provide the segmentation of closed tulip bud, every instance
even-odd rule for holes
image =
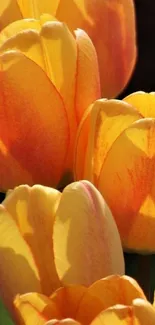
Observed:
[[[136,38],[135,23],[134,0],[60,0],[36,0],[6,0],[0,2],[0,27],[2,30],[5,26],[14,21],[23,18],[34,18],[39,19],[40,15],[44,13],[47,13],[66,23],[72,31],[77,28],[81,28],[85,30],[94,43],[96,49],[99,62],[99,66],[101,81],[102,96],[110,98],[118,95],[128,82],[134,67],[136,58]]]
[[[155,144],[155,93],[136,92],[130,95],[122,101],[116,100],[98,100],[87,110],[79,127],[75,151],[75,176],[76,180],[85,178],[92,182],[102,194],[110,208],[117,224],[124,249],[146,253],[155,252],[155,218],[154,220],[155,210],[154,176]]]
[[[0,277],[1,295],[9,309],[13,312],[12,302],[16,294],[23,294],[29,292],[38,292],[40,299],[42,298],[41,294],[49,295],[56,289],[63,285],[68,285],[73,284],[81,286],[79,290],[79,295],[83,293],[83,286],[88,286],[102,277],[112,274],[124,274],[124,261],[120,238],[115,222],[109,209],[101,195],[94,186],[87,181],[82,181],[73,183],[67,186],[62,193],[54,189],[38,185],[31,187],[24,185],[18,187],[11,191],[0,206]],[[58,317],[57,309],[54,309],[55,317]],[[40,304],[40,308],[45,305]]]
[[[86,33],[79,29],[72,33],[69,30],[64,24],[53,19],[48,15],[44,15],[38,20],[23,20],[15,22],[7,27],[0,35],[0,117],[0,167],[1,171],[0,184],[0,188],[4,191],[20,184],[25,183],[31,185],[37,183],[49,186],[61,186],[67,183],[72,179],[73,165],[73,150],[77,128],[85,110],[96,99],[100,97],[100,88],[97,59],[94,47],[90,39]]]

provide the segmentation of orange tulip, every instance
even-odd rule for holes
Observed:
[[[155,204],[154,177],[155,155],[155,93],[147,94],[140,91],[129,96],[122,101],[114,100],[97,100],[87,111],[79,127],[75,153],[75,179],[87,179],[93,182],[102,194],[110,208],[114,217],[120,233],[124,249],[150,253],[155,251]]]
[[[0,2],[0,27],[1,29],[13,21],[23,18],[39,18],[42,13],[46,13],[54,15],[61,21],[65,21],[71,30],[78,28],[81,28],[85,30],[91,38],[95,46],[98,56],[100,71],[102,91],[102,95],[105,97],[115,97],[124,88],[128,81],[134,68],[136,55],[135,17],[133,0],[53,0],[55,1],[47,0],[6,0]]]
[[[30,293],[23,295],[18,295],[15,300],[14,303],[17,314],[23,325],[30,325],[37,324],[41,325],[60,324],[64,325],[67,321],[67,325],[80,324],[88,325],[90,324],[97,325],[101,317],[104,321],[101,324],[113,325],[118,323],[113,322],[107,323],[106,317],[110,321],[114,320],[114,316],[117,318],[118,304],[125,305],[122,306],[132,319],[132,312],[129,314],[132,310],[134,305],[136,312],[140,314],[140,310],[136,306],[135,299],[138,299],[144,307],[141,312],[141,318],[149,308],[155,311],[154,308],[149,305],[143,292],[135,280],[127,276],[118,276],[114,275],[99,280],[87,288],[84,286],[67,286],[59,288],[52,296],[48,297],[35,293]],[[131,324],[125,322],[122,324]]]
[[[73,183],[66,187],[62,193],[54,189],[37,185],[30,187],[26,185],[22,185],[16,188],[8,194],[0,207],[0,281],[1,295],[9,309],[12,310],[12,302],[17,293],[22,294],[32,291],[48,295],[63,284],[76,284],[88,286],[102,277],[112,274],[124,274],[124,261],[120,238],[116,225],[109,209],[101,195],[93,185],[86,181],[82,181]]]
[[[22,20],[14,23],[6,28],[0,35],[0,152],[0,188],[5,191],[7,189],[23,183],[31,185],[37,183],[49,186],[57,186],[67,174],[72,175],[73,151],[74,143],[78,125],[85,110],[94,100],[100,97],[100,89],[96,53],[91,41],[85,32],[81,30],[76,31],[72,34],[65,25],[51,18],[47,15],[43,15],[40,20]],[[68,175],[65,183],[71,179]]]

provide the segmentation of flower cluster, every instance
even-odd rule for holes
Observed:
[[[120,325],[134,324],[139,325],[155,325],[155,305],[148,302],[143,291],[135,280],[125,275],[123,249],[143,253],[155,253],[155,203],[154,182],[155,150],[155,93],[136,92],[121,100],[113,99],[126,87],[135,65],[137,52],[134,4],[132,0],[7,0],[0,3],[0,190],[8,193],[0,206],[0,296],[16,325]],[[11,325],[8,323],[2,319],[3,325]]]

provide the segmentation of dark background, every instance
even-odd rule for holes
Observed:
[[[138,90],[142,90],[148,92],[155,91],[155,0],[135,0],[136,17],[137,31],[138,55],[137,62],[134,72],[127,87],[119,97],[122,98],[131,93]]]

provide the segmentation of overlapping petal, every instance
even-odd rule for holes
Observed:
[[[101,81],[102,95],[106,97],[114,97],[124,88],[130,77],[135,63],[136,55],[136,46],[135,23],[134,5],[132,0],[108,0],[104,1],[86,0],[66,0],[68,1],[58,0],[53,1],[45,0],[46,1],[38,0],[8,0],[4,3],[0,4],[0,13],[1,17],[0,21],[1,25],[1,29],[13,21],[23,18],[34,18],[39,19],[40,15],[44,13],[56,16],[60,21],[64,21],[72,31],[77,28],[81,28],[86,31],[94,43],[97,53],[99,62]]]
[[[154,198],[154,164],[155,148],[154,144],[155,134],[155,128],[154,109],[155,97],[154,93],[135,92],[127,97],[122,101],[114,100],[99,100],[89,107],[82,120],[78,131],[75,150],[74,173],[77,180],[83,178],[87,179],[93,182],[102,194],[109,206],[113,214],[119,230],[124,248],[128,250],[135,250],[147,253],[154,252],[155,248],[154,231],[155,227],[154,216],[155,207]]]
[[[0,180],[0,188],[5,190],[21,183],[27,183],[31,184],[40,182],[46,185],[51,185],[56,186],[63,171],[64,165],[69,144],[69,131],[67,115],[62,99],[57,91],[40,67],[21,53],[10,51],[0,56],[0,64],[1,68],[0,75],[0,144],[0,167],[1,171]]]
[[[32,324],[27,322],[28,318],[36,317],[40,325],[45,323],[41,319],[48,320],[47,324],[72,324],[72,322],[76,322],[79,324],[83,324],[88,325],[99,321],[100,315],[104,320],[106,319],[107,311],[112,310],[115,318],[120,314],[114,314],[116,307],[120,304],[129,310],[135,309],[136,316],[142,318],[139,314],[142,309],[142,314],[147,320],[147,316],[151,311],[153,317],[153,308],[147,301],[143,292],[136,281],[129,277],[125,276],[122,277],[118,276],[112,276],[110,277],[104,278],[94,283],[88,288],[81,286],[66,286],[59,289],[49,298],[34,293],[18,296],[15,301],[15,305],[19,315],[22,319],[24,325],[27,324],[31,325]],[[59,313],[59,317],[55,319],[57,315]],[[40,312],[40,320],[38,315]]]

